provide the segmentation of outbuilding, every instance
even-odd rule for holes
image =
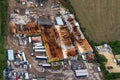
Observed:
[[[12,50],[8,50],[8,60],[10,61],[14,61],[14,51]]]
[[[83,69],[81,70],[75,70],[75,74],[77,78],[82,77],[88,77],[89,74],[88,73],[87,69]]]

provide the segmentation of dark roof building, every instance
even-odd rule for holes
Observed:
[[[52,26],[53,24],[51,20],[52,19],[41,17],[38,19],[38,24],[43,26],[48,27]]]

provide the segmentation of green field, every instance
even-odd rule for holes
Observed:
[[[95,42],[100,42],[104,41],[108,42],[109,41],[120,40],[120,12],[120,0],[70,0],[76,12],[77,18],[79,18],[80,22],[82,27],[86,29],[85,32],[89,38]]]

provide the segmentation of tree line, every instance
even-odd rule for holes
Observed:
[[[7,30],[7,24],[8,16],[7,18],[8,14],[8,5],[7,0],[0,0],[0,80],[4,79],[3,78],[3,71],[7,66],[7,53],[5,47],[7,33],[8,28]]]

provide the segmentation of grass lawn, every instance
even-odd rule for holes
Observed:
[[[104,41],[108,42],[109,41],[120,40],[119,34],[120,36],[120,0],[70,0],[76,12],[77,16],[79,19],[81,23],[81,26],[86,29],[85,32],[90,39],[96,42],[100,42]]]

